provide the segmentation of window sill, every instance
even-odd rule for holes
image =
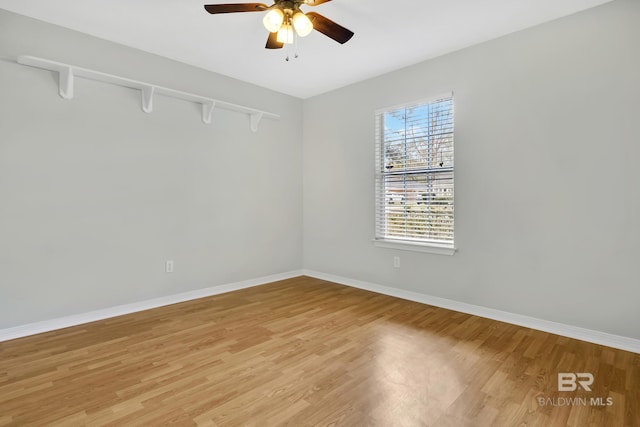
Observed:
[[[378,247],[388,248],[392,249],[412,251],[444,255],[453,255],[458,249],[444,246],[422,243],[416,243],[394,240],[373,239],[373,244]]]

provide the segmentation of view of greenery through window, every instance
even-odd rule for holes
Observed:
[[[378,237],[396,239],[421,241],[453,246],[454,199],[453,194],[453,99],[449,97],[426,104],[391,110],[383,113],[381,127],[382,137],[378,190]]]

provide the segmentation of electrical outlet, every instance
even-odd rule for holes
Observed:
[[[393,264],[394,268],[400,268],[400,257],[398,256],[394,256],[393,259]]]
[[[172,260],[167,260],[165,264],[165,272],[168,273],[173,273],[174,271],[174,261]]]

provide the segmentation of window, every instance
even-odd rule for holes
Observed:
[[[452,93],[425,102],[410,104],[376,111],[376,245],[387,246],[452,254],[454,249],[454,115]]]

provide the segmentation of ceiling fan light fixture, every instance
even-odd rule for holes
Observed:
[[[281,43],[290,44],[294,43],[293,42],[293,28],[289,22],[283,24],[277,33],[277,41]]]
[[[281,29],[283,23],[284,17],[284,13],[278,8],[273,8],[265,15],[263,19],[263,23],[265,27],[270,33],[277,32]]]
[[[296,32],[300,37],[304,37],[310,34],[313,29],[313,25],[311,21],[305,14],[298,10],[293,16],[292,21],[294,29],[295,27]]]

